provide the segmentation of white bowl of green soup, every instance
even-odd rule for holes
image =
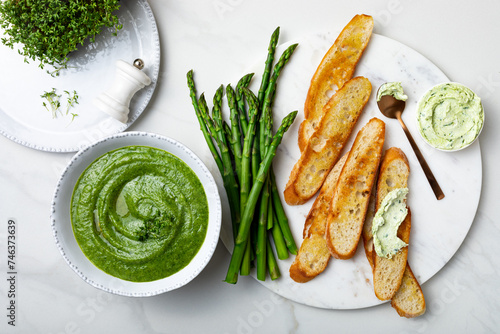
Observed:
[[[95,287],[111,293],[134,297],[151,296],[173,290],[187,284],[203,270],[212,256],[219,238],[221,223],[221,205],[217,186],[210,172],[200,159],[187,147],[175,140],[160,135],[142,132],[125,132],[101,140],[79,151],[71,160],[61,176],[53,197],[51,220],[56,243],[68,265],[85,281]]]
[[[451,82],[439,84],[431,88],[422,96],[417,105],[417,125],[421,136],[429,145],[443,151],[456,151],[461,150],[471,145],[479,136],[482,130],[484,123],[484,112],[481,100],[472,90],[462,84]]]

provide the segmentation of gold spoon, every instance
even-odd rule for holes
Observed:
[[[405,107],[405,101],[399,100],[395,98],[391,95],[383,95],[377,103],[380,111],[384,115],[389,118],[397,119],[401,125],[413,149],[422,168],[433,191],[437,199],[437,200],[442,200],[445,196],[431,170],[406,126],[401,117],[403,111]]]

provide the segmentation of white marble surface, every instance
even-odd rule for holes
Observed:
[[[427,313],[420,318],[411,320],[400,318],[388,304],[354,310],[330,310],[306,306],[285,299],[267,289],[250,277],[242,278],[235,287],[222,282],[230,256],[221,242],[212,259],[201,275],[182,288],[166,294],[144,299],[122,297],[101,292],[82,281],[65,263],[54,242],[49,219],[51,198],[59,175],[73,154],[54,154],[30,149],[0,137],[0,151],[3,157],[0,166],[0,254],[3,258],[0,264],[0,302],[3,312],[0,333],[294,333],[325,332],[355,333],[370,327],[372,332],[417,333],[492,333],[499,332],[500,287],[498,283],[500,225],[497,205],[500,183],[497,178],[499,132],[495,128],[500,122],[496,109],[500,102],[500,68],[498,64],[500,24],[497,17],[500,7],[498,1],[409,1],[405,0],[344,2],[334,1],[253,1],[231,0],[195,1],[168,1],[150,0],[157,21],[162,48],[162,62],[156,93],[147,109],[131,129],[168,135],[184,143],[206,162],[211,159],[193,113],[184,76],[189,69],[195,69],[200,90],[212,93],[219,84],[231,81],[262,56],[270,33],[277,25],[281,26],[283,43],[305,35],[339,30],[356,13],[371,14],[375,19],[375,33],[394,39],[416,50],[438,66],[450,79],[468,85],[482,97],[487,121],[480,138],[483,178],[480,202],[471,229],[457,252],[445,266],[422,286],[427,300]],[[7,225],[10,218],[16,222],[17,251],[16,327],[7,325],[9,290],[7,268]]]

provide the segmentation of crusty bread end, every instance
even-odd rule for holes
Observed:
[[[293,280],[299,283],[304,283],[309,281],[324,271],[331,257],[323,235],[319,235],[313,234],[312,235],[304,239],[297,255],[289,270],[290,276]]]
[[[417,317],[425,313],[426,309],[426,305],[424,295],[422,290],[408,263],[407,262],[406,267],[400,288],[391,301],[391,305],[401,317],[412,318]]]

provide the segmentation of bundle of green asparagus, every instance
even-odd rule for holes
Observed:
[[[192,70],[187,73],[187,80],[192,101],[201,130],[221,174],[230,207],[234,241],[234,248],[225,281],[233,284],[237,282],[239,274],[248,275],[252,266],[256,267],[258,280],[265,280],[268,272],[272,280],[279,277],[280,273],[270,239],[272,238],[278,259],[287,259],[290,253],[297,254],[297,247],[292,236],[275,181],[272,162],[284,134],[289,128],[297,115],[297,111],[292,112],[283,118],[280,127],[273,134],[273,116],[272,107],[279,76],[298,44],[289,46],[274,65],[275,54],[279,33],[279,26],[272,35],[258,94],[254,94],[249,88],[253,73],[243,76],[234,89],[228,84],[225,89],[229,111],[229,125],[222,116],[224,87],[221,85],[215,93],[211,115],[204,94],[197,96]]]

